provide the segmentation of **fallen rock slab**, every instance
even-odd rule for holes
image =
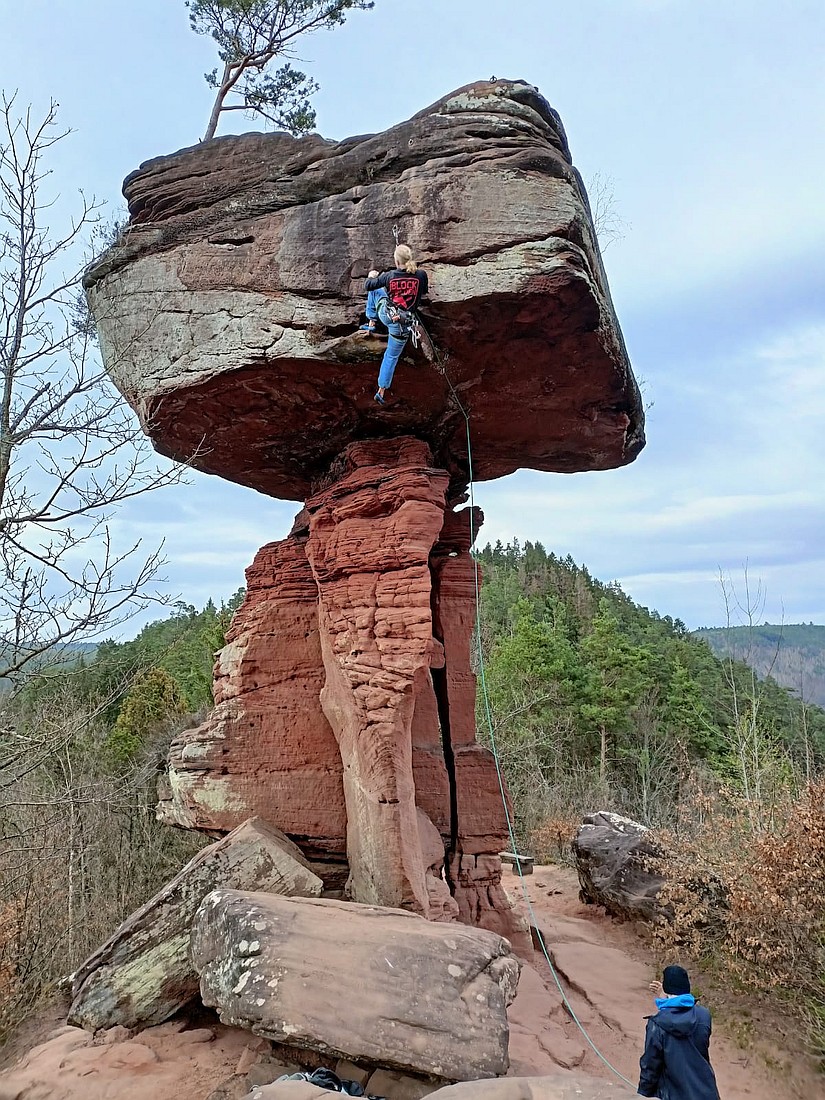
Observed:
[[[258,818],[245,822],[221,840],[201,850],[170,883],[131,916],[117,930],[74,974],[69,1022],[92,1031],[113,1026],[140,1027],[162,1023],[198,994],[198,977],[188,958],[190,929],[195,912],[205,895],[219,886],[266,890],[274,893],[319,896],[324,884],[310,869],[297,847],[278,831]]]
[[[203,900],[192,925],[191,958],[200,976],[201,997],[206,1005],[217,1008],[223,1022],[245,1028],[281,1044],[312,1049],[330,1057],[354,1059],[380,1067],[449,1080],[472,1080],[504,1074],[508,1067],[508,1026],[506,1008],[515,995],[520,967],[508,941],[496,934],[455,924],[434,923],[404,911],[331,900],[302,899],[218,889]]]
[[[438,1086],[390,1070],[378,1069],[371,1075],[365,1088],[366,1095],[370,1097],[385,1097],[389,1100],[421,1100],[432,1095],[438,1090]]]
[[[304,1081],[287,1081],[283,1082],[277,1082],[258,1088],[253,1088],[242,1100],[328,1100],[331,1095],[330,1091]]]

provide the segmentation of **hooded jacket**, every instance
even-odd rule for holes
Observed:
[[[640,1062],[639,1094],[648,1097],[657,1097],[661,1100],[720,1100],[714,1073],[709,1061],[709,1047],[712,1027],[710,1012],[701,1005],[689,1006],[665,1006],[654,1016],[648,1018],[645,1040],[645,1049]]]

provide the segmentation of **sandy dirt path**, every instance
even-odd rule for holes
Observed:
[[[545,865],[523,880],[527,894],[570,1003],[599,1051],[636,1086],[646,1017],[656,1010],[647,985],[661,974],[654,951],[633,925],[614,921],[599,908],[582,904],[578,898],[578,882],[573,869]],[[784,1022],[752,1003],[738,1001],[712,986],[688,961],[695,988],[715,1017],[711,1056],[723,1100],[798,1100],[825,1097],[825,1081],[810,1061],[792,1054],[782,1037]],[[514,1072],[524,1072],[531,1065],[543,1072],[557,1072],[560,1065],[607,1078],[611,1073],[593,1052],[567,1013],[543,955],[536,954],[534,963],[538,978],[526,970],[512,1012],[511,1054]],[[506,886],[514,899],[522,895],[519,880],[506,875]]]

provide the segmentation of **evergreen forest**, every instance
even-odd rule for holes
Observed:
[[[760,679],[743,661],[716,656],[705,641],[692,635],[681,621],[637,605],[616,585],[598,581],[569,557],[561,560],[538,543],[487,545],[479,555],[483,576],[481,632],[493,734],[505,764],[524,841],[548,814],[571,819],[597,805],[624,813],[648,825],[677,827],[690,810],[691,790],[698,784],[728,787],[770,798],[817,775],[825,762],[825,711],[801,702],[795,694],[769,677]]]

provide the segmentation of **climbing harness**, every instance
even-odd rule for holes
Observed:
[[[598,1049],[576,1014],[566,994],[537,921],[519,858],[512,818],[506,794],[500,758],[496,740],[485,670],[481,632],[481,619],[480,580],[478,559],[472,554],[474,570],[475,612],[475,639],[481,692],[500,793],[507,825],[509,841],[531,925],[535,932],[543,954],[559,992],[565,1009],[592,1050],[611,1072],[635,1092],[637,1087],[615,1067]],[[474,487],[473,464],[469,414],[460,399],[447,371],[447,359],[431,340],[434,365],[444,378],[454,401],[465,421],[468,468],[470,547],[474,545],[476,534],[474,523]]]
[[[414,347],[418,348],[421,342],[421,322],[415,310],[406,310],[387,299],[384,307],[388,320],[393,324],[398,326],[401,332],[401,338],[410,339]]]

